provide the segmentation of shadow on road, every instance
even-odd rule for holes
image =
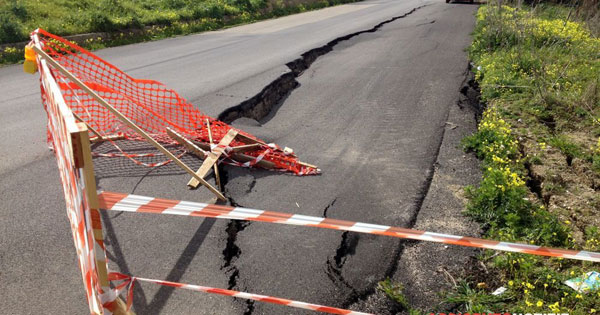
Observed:
[[[172,162],[163,166],[150,168],[146,166],[136,164],[129,158],[120,156],[114,157],[97,156],[93,158],[96,178],[101,179],[117,177],[138,177],[186,174],[181,168]],[[149,164],[165,162],[166,157],[148,143],[141,141],[119,140],[114,143],[128,154],[154,154],[154,156],[142,157],[135,157],[134,159],[140,162]],[[92,144],[92,151],[96,154],[122,154],[119,150],[109,142]],[[203,161],[191,154],[185,154],[179,158],[193,169],[197,169]],[[164,146],[178,157],[182,152],[178,146],[169,145]]]
[[[216,219],[206,217],[198,228],[175,264],[167,276],[165,280],[175,282],[179,282],[187,270],[214,224]],[[150,302],[149,304],[140,285],[134,287],[133,298],[133,304],[136,312],[140,314],[159,314],[172,294],[175,289],[174,287],[161,286]],[[100,211],[105,229],[106,243],[111,248],[107,248],[107,255],[109,260],[118,266],[119,271],[125,274],[132,275],[124,254],[121,248],[110,217],[105,211]]]

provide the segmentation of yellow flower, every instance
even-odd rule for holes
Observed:
[[[511,279],[508,283],[509,286],[513,286],[514,284],[514,283]]]
[[[560,311],[559,302],[555,302],[557,303],[551,304],[549,306],[550,310],[556,313],[559,313]]]
[[[536,304],[537,307],[542,307],[543,305],[543,301],[539,300],[538,301]]]
[[[536,287],[533,285],[528,282],[527,281],[526,285],[529,289],[533,289]]]
[[[576,298],[580,299],[584,299],[583,298],[581,294],[577,294],[576,297]]]

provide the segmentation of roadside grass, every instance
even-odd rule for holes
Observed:
[[[403,292],[404,288],[401,284],[392,282],[389,278],[379,282],[376,289],[382,292],[390,299],[398,304],[402,310],[406,312],[410,315],[422,315],[423,313],[421,310],[411,307],[410,303],[408,299]]]
[[[505,305],[504,301],[510,299],[505,296],[500,297],[500,296],[491,295],[483,289],[475,286],[472,287],[470,283],[465,280],[461,280],[457,285],[454,292],[450,293],[446,298],[447,303],[457,304],[463,307],[457,311],[485,313],[488,313],[489,306],[493,306],[498,309],[503,309]]]
[[[143,1],[127,0],[118,1],[114,0],[58,0],[42,2],[35,0],[10,0],[0,3],[0,44],[28,41],[30,32],[39,27],[59,36],[98,32],[109,33],[108,37],[91,38],[80,44],[87,49],[97,49],[165,38],[169,37],[219,29],[227,27],[326,7],[361,0],[322,0],[294,1],[272,0],[147,0]],[[9,64],[23,61],[23,47],[9,46],[0,51],[0,64]]]
[[[487,106],[475,134],[464,139],[464,149],[472,151],[482,160],[483,178],[479,186],[465,188],[469,201],[465,212],[483,225],[487,237],[505,241],[512,241],[564,248],[600,251],[600,78],[600,39],[596,38],[586,21],[572,20],[574,9],[558,5],[541,5],[520,8],[490,4],[481,7],[477,14],[477,22],[469,55],[476,69],[476,78],[481,90],[481,99]],[[490,282],[503,284],[508,290],[498,297],[490,294],[495,288],[483,289],[468,281],[464,281],[445,297],[447,302],[454,303],[464,311],[479,312],[487,311],[534,312],[584,314],[600,313],[600,291],[579,293],[564,284],[565,280],[581,276],[592,270],[600,271],[597,264],[554,258],[547,258],[522,254],[485,252],[480,258],[490,271]]]

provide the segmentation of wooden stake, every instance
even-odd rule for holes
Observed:
[[[319,168],[315,165],[309,164],[304,162],[298,161],[297,163],[304,166],[317,169]]]
[[[240,140],[240,141],[248,144],[252,144],[257,143],[262,145],[266,145],[266,143],[262,141],[255,139],[249,137],[242,134],[238,134],[238,140]]]
[[[256,159],[256,157],[247,155],[241,153],[237,153],[232,155],[232,158],[241,163],[252,161]],[[272,162],[264,159],[263,159],[258,162],[255,164],[266,169],[275,169],[276,167],[275,163]]]
[[[250,144],[232,147],[232,152],[238,153],[243,152],[252,151],[261,148],[263,145],[259,143],[253,143],[255,144]]]
[[[90,141],[91,143],[95,143],[112,140],[120,140],[125,139],[125,137],[124,135],[120,135],[116,134],[118,135],[113,135],[103,136],[99,138],[97,137],[91,138]]]
[[[195,144],[191,141],[187,139],[172,129],[168,127],[166,129],[169,136],[183,146],[192,153],[202,159],[206,159],[207,157],[207,152],[202,149],[201,149]]]
[[[234,129],[230,129],[226,135],[222,138],[218,145],[220,147],[213,151],[209,153],[207,157],[196,173],[197,177],[204,178],[213,165],[217,162],[219,158],[224,152],[223,147],[227,146],[235,139],[238,134],[238,131]],[[196,188],[199,184],[195,177],[188,182],[188,186],[192,188]]]
[[[214,171],[216,184],[219,189],[221,189],[221,186],[219,173],[218,168],[218,163],[215,162],[214,166],[213,164],[213,169]],[[210,125],[210,121],[207,119],[205,119],[207,127],[208,135],[209,139],[209,143],[212,144],[213,142],[212,133]]]
[[[88,139],[92,143],[94,143],[101,142],[111,140],[118,140],[125,139],[125,135],[113,135],[103,136],[86,122],[74,112],[72,111],[71,110],[72,115],[79,121],[85,124],[88,130],[92,132],[92,133],[96,135],[96,137]]]
[[[36,53],[58,70],[70,80],[77,85],[105,107],[125,124],[135,131],[166,156],[173,161],[192,176],[193,178],[206,187],[220,199],[224,201],[226,200],[222,193],[196,174],[193,170],[154,139],[129,119],[121,113],[80,80],[76,77],[37,46],[32,46]]]

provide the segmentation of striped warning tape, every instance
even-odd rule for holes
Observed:
[[[143,212],[231,219],[257,221],[283,224],[308,226],[389,236],[401,238],[435,242],[456,245],[538,255],[596,262],[600,262],[600,253],[594,252],[559,249],[526,244],[513,243],[422,231],[418,230],[325,218],[252,209],[174,200],[162,199],[128,194],[109,192],[99,192],[100,209],[134,212]]]
[[[372,314],[314,304],[275,297],[230,290],[211,287],[187,284],[137,277],[133,277],[117,272],[113,272],[109,274],[110,281],[125,281],[115,287],[120,290],[128,286],[127,303],[128,310],[131,305],[133,293],[133,288],[135,281],[139,281],[153,283],[161,285],[208,293],[234,297],[287,306],[332,314],[351,315],[372,315]]]

